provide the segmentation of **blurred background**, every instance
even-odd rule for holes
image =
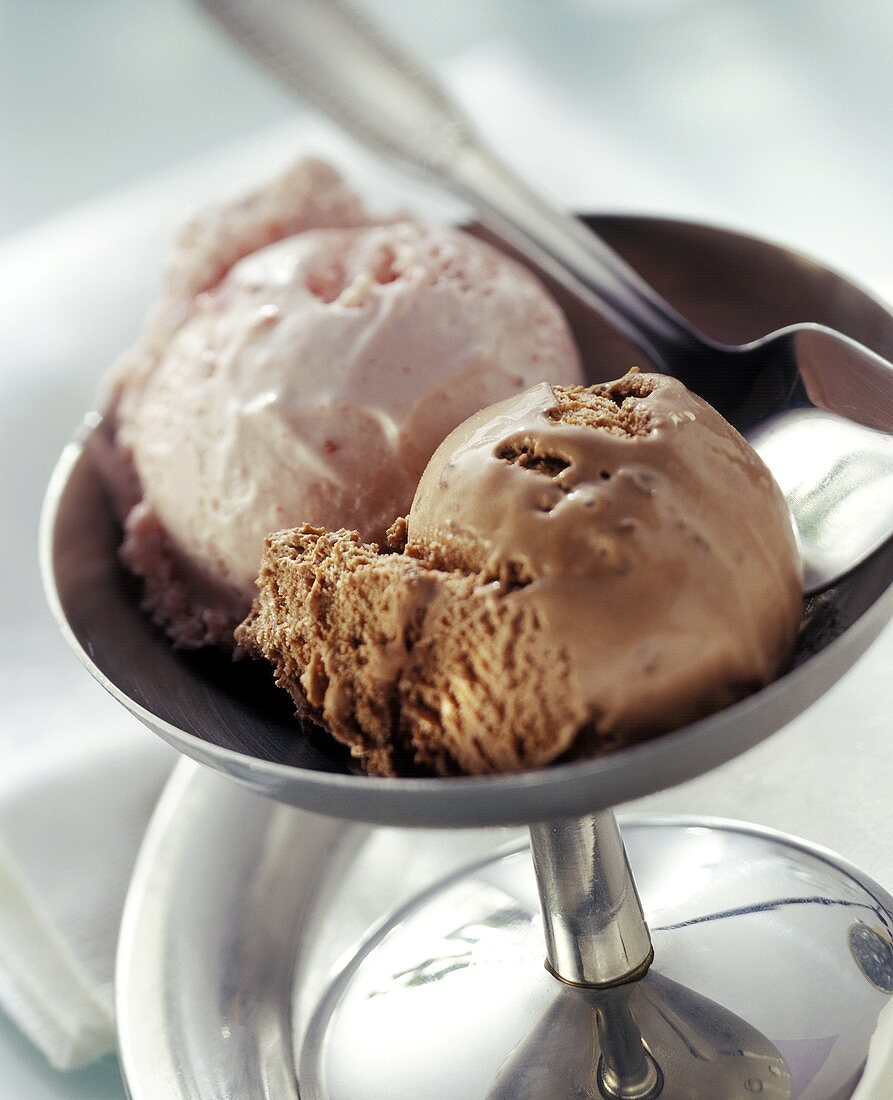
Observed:
[[[561,0],[362,0],[362,5],[433,65],[480,50],[495,50],[519,60],[591,128],[592,149],[624,153],[644,186],[667,191],[664,205],[756,229],[817,251],[867,278],[884,277],[893,266],[886,253],[893,226],[889,200],[893,173],[893,87],[888,70],[893,48],[893,7],[885,0]],[[216,146],[301,112],[288,95],[255,67],[187,0],[0,0],[0,237],[18,233],[73,205],[91,200]],[[622,209],[626,193],[640,194],[629,178],[606,179],[601,201]]]

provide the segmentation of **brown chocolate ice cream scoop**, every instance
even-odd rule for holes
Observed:
[[[786,503],[767,469],[741,436],[714,410],[670,377],[632,372],[616,382],[585,388],[541,385],[474,415],[448,436],[427,465],[401,536],[402,552],[385,555],[347,531],[332,535],[307,527],[269,539],[254,610],[239,632],[240,643],[274,662],[280,684],[292,692],[300,712],[324,723],[371,771],[383,775],[418,766],[443,773],[507,771],[539,766],[568,753],[595,753],[676,727],[721,708],[774,679],[791,656],[802,607],[799,555]]]

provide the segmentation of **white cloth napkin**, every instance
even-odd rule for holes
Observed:
[[[4,477],[0,481],[0,560],[7,581],[0,592],[5,629],[0,637],[0,746],[5,764],[0,782],[0,1003],[57,1067],[83,1064],[114,1046],[111,996],[115,935],[129,870],[152,804],[174,756],[101,692],[66,648],[44,608],[35,561],[39,503],[53,463],[83,410],[89,409],[100,374],[133,336],[157,280],[165,239],[189,206],[239,190],[308,151],[333,158],[382,207],[407,204],[432,217],[448,217],[457,207],[383,173],[319,121],[305,119],[184,165],[140,186],[65,216],[0,247],[0,442]],[[574,111],[522,64],[496,50],[462,58],[448,72],[453,85],[502,154],[570,207],[657,210],[777,230],[777,211],[758,205],[747,175],[738,183],[685,177],[603,127],[596,119]],[[774,742],[762,748],[766,768],[754,770],[750,756],[679,792],[669,792],[662,803],[743,816],[790,828],[837,848],[892,885],[893,843],[874,836],[886,817],[886,798],[869,784],[893,754],[881,745],[891,714],[874,686],[891,668],[893,637],[889,631],[849,681],[837,689],[833,709],[816,707],[785,737],[788,750],[775,757]],[[795,769],[780,779],[774,760],[794,769],[817,729],[824,757],[805,773],[826,799],[794,787]],[[850,760],[841,761],[835,722],[847,717],[847,751],[858,745],[857,769],[867,785],[857,799],[837,786],[841,775],[851,776]],[[822,238],[805,212],[785,237],[821,252]]]

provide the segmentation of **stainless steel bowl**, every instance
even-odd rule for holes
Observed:
[[[597,811],[690,779],[745,751],[780,728],[819,697],[857,660],[893,613],[893,539],[838,585],[807,602],[798,653],[791,671],[765,689],[705,720],[599,759],[558,765],[520,774],[485,777],[381,779],[355,774],[346,753],[321,731],[298,729],[285,694],[275,689],[265,666],[233,663],[213,652],[191,654],[175,651],[139,608],[139,586],[117,562],[119,531],[83,442],[96,423],[95,416],[63,454],[48,491],[42,535],[43,570],[50,601],[64,633],[94,676],[139,719],[182,752],[272,797],[316,812],[375,823],[447,827],[531,823]],[[595,215],[587,219],[659,292],[711,337],[739,344],[795,321],[815,321],[834,327],[893,360],[893,313],[862,288],[804,255],[724,229],[657,218]],[[593,380],[615,376],[637,359],[636,353],[607,329],[567,308]]]

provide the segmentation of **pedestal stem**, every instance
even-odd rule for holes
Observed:
[[[530,827],[532,850],[544,920],[548,965],[557,978],[572,985],[603,987],[620,984],[645,974],[653,956],[650,938],[613,811],[603,811],[586,817],[535,824]]]
[[[661,1092],[662,1075],[654,1060],[645,1050],[642,1033],[630,1009],[629,997],[632,986],[626,986],[589,994],[594,1013],[601,1052],[601,1058],[598,1070],[598,1083],[601,1094],[612,1100],[650,1100]]]

